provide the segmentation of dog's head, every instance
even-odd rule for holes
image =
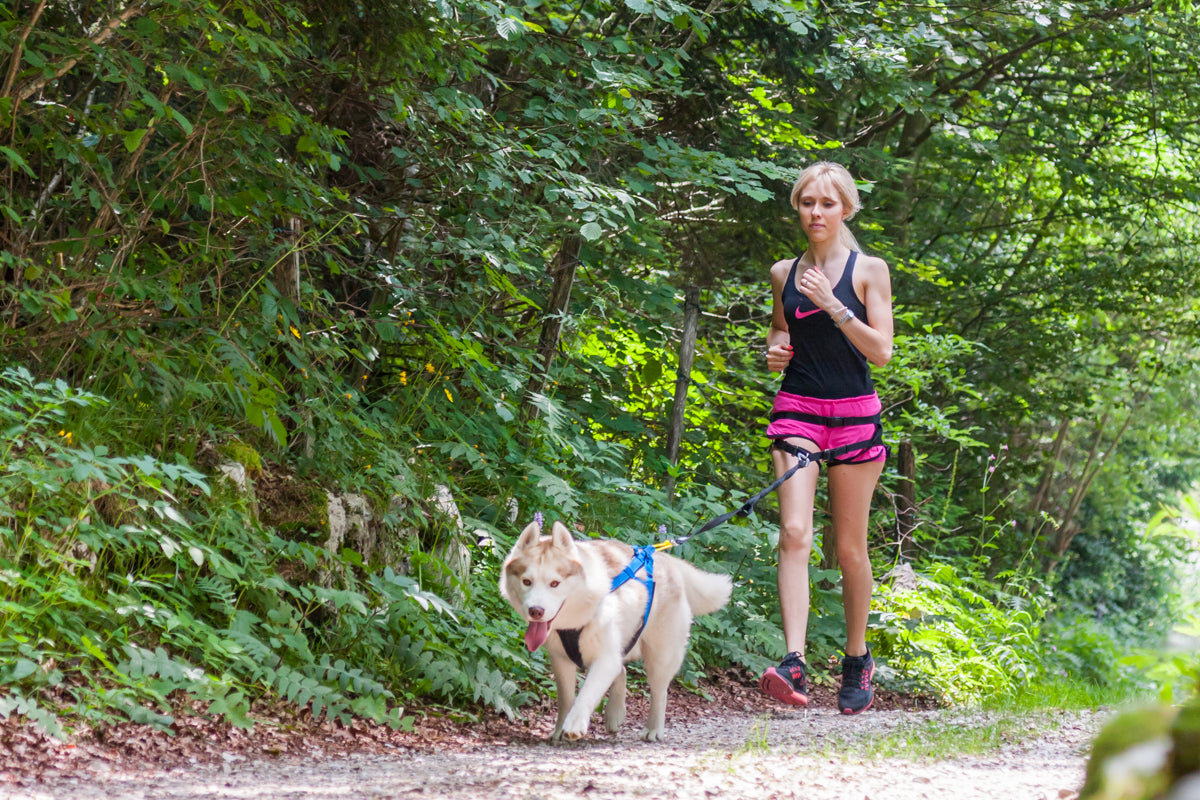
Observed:
[[[545,642],[556,619],[571,598],[587,590],[583,564],[575,541],[562,523],[555,522],[550,536],[541,536],[537,522],[526,527],[503,563],[499,585],[500,592],[528,624],[525,639],[526,646],[532,653]]]

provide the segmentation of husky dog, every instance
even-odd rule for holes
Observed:
[[[537,522],[526,527],[503,564],[499,584],[500,592],[529,625],[523,640],[531,653],[546,643],[557,688],[558,719],[550,740],[578,739],[587,733],[591,715],[607,692],[605,730],[614,734],[625,721],[626,673],[624,663],[643,660],[651,697],[649,716],[640,738],[657,742],[663,737],[668,686],[682,664],[694,615],[712,613],[727,604],[733,587],[729,576],[705,572],[678,558],[610,540],[575,541],[565,526],[556,521],[549,536],[541,536]],[[576,668],[585,669],[585,678],[576,699]]]

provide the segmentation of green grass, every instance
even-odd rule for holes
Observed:
[[[769,736],[770,719],[769,715],[761,715],[756,720],[754,726],[747,735],[747,740],[741,751],[743,753],[747,753],[762,752],[770,749]]]
[[[1005,696],[995,696],[984,702],[981,707],[985,709],[1016,714],[1041,711],[1049,709],[1076,710],[1118,706],[1154,699],[1154,693],[1149,685],[1141,691],[1130,688],[1127,684],[1100,686],[1093,682],[1063,677],[1051,682],[1037,681],[1025,686],[1016,694]]]
[[[831,742],[826,755],[832,757],[876,759],[881,758],[931,759],[940,760],[957,756],[995,753],[1052,729],[1057,723],[1046,715],[1011,716],[979,711],[958,715],[928,719],[869,736],[857,735],[844,741]]]
[[[1098,686],[1091,682],[1064,678],[1053,682],[1036,682],[1023,688],[1017,694],[994,698],[971,708],[947,709],[925,718],[916,716],[906,717],[896,728],[874,732],[871,736],[849,735],[826,742],[825,754],[829,757],[935,759],[993,754],[1052,733],[1067,719],[1062,713],[1123,706],[1152,698],[1152,692],[1132,693],[1127,689]]]

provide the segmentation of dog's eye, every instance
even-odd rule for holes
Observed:
[[[556,580],[552,580],[549,584],[551,588],[556,588],[560,583],[560,581]]]
[[[528,587],[532,585],[532,583],[531,579],[526,578],[522,580],[523,585]]]

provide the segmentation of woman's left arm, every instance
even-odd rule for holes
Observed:
[[[892,357],[894,329],[892,310],[892,298],[889,269],[885,261],[876,257],[863,257],[856,266],[855,277],[856,288],[865,305],[869,322],[856,318],[850,320],[840,328],[852,344],[875,366],[881,367],[887,364]]]

